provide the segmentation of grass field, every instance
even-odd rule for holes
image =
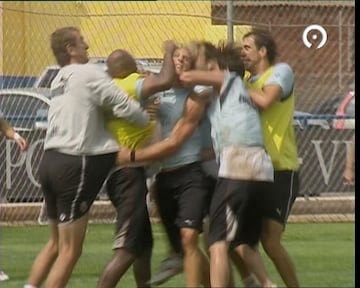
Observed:
[[[284,239],[284,243],[294,260],[302,287],[355,287],[355,223],[297,224],[288,224]],[[46,227],[40,226],[32,227],[1,227],[0,250],[1,267],[10,277],[10,281],[0,282],[0,288],[19,288],[23,287],[33,260],[47,239],[48,232]],[[111,255],[111,248],[114,225],[91,224],[89,227],[82,255],[75,269],[68,287],[73,288],[91,288],[96,286],[97,278]],[[159,263],[167,253],[167,243],[160,224],[154,224],[153,229],[155,244],[153,254],[153,272],[157,271]],[[269,260],[263,253],[265,264],[273,280],[281,288],[283,284]],[[183,287],[185,282],[183,275],[178,275],[160,287]],[[136,287],[130,269],[117,287]],[[235,280],[238,286],[242,286],[237,274]]]

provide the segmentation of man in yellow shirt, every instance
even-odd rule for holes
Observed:
[[[272,159],[274,170],[274,182],[273,193],[267,193],[264,198],[264,219],[261,240],[264,250],[271,259],[287,287],[298,287],[299,283],[293,262],[281,242],[282,237],[291,208],[299,191],[299,177],[298,172],[299,166],[297,148],[294,129],[292,124],[295,103],[294,84],[294,75],[290,66],[286,63],[275,63],[276,53],[276,43],[271,34],[266,30],[254,29],[243,36],[242,57],[246,69],[249,73],[245,77],[250,95],[255,104],[259,107],[265,147]]]
[[[135,165],[117,166],[107,181],[107,190],[109,197],[117,212],[116,233],[113,245],[113,255],[100,276],[97,287],[105,288],[110,287],[115,287],[129,267],[134,263],[134,277],[138,287],[147,287],[151,276],[151,257],[153,242],[151,227],[146,202],[146,196],[147,192],[145,163]],[[108,73],[113,77],[116,84],[128,93],[130,97],[140,102],[143,108],[154,102],[153,94],[170,88],[174,80],[175,74],[174,64],[172,60],[172,54],[176,47],[172,41],[165,41],[164,46],[165,53],[163,66],[159,74],[151,74],[143,75],[139,73],[135,60],[127,51],[119,49],[112,52],[107,59]],[[106,123],[107,128],[117,140],[120,146],[132,149],[140,148],[151,142],[153,134],[156,133],[156,121],[153,119],[148,126],[141,128],[131,124],[125,120],[115,118],[109,116]],[[152,114],[150,110],[155,107],[151,107],[147,110]]]

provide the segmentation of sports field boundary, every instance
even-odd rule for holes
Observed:
[[[307,197],[298,197],[295,202],[289,217],[289,223],[305,223],[309,222],[313,223],[320,222],[355,222],[355,195],[349,196],[329,196]],[[38,224],[38,219],[42,204],[40,201],[35,203],[0,203],[0,226],[31,225]],[[116,217],[114,208],[109,201],[102,200],[100,201],[96,201],[90,210],[90,223],[113,223]],[[158,219],[151,217],[152,222],[158,222]]]

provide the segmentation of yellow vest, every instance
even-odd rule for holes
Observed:
[[[130,123],[126,120],[121,118],[116,118],[111,115],[107,120],[106,127],[112,134],[117,140],[120,146],[127,147],[131,149],[137,149],[142,147],[148,142],[151,137],[155,127],[156,123],[154,120],[150,121],[149,125],[143,128],[141,128],[135,125]],[[132,99],[137,100],[136,89],[136,81],[142,76],[137,73],[132,73],[127,77],[123,79],[114,79],[114,81],[123,91],[127,92]]]
[[[299,167],[297,147],[294,128],[293,125],[293,117],[295,102],[294,90],[289,97],[283,101],[276,101],[268,108],[260,111],[260,115],[263,133],[265,147],[272,159],[273,165],[275,170],[298,170]],[[273,74],[274,67],[272,66],[265,71],[260,77],[253,82],[249,81],[250,77],[250,73],[245,73],[245,79],[247,88],[262,89],[266,81]]]

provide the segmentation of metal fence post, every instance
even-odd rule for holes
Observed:
[[[233,13],[234,15],[233,8],[233,0],[228,0],[226,1],[227,9],[227,40],[230,44],[231,43],[234,41],[233,28]]]

